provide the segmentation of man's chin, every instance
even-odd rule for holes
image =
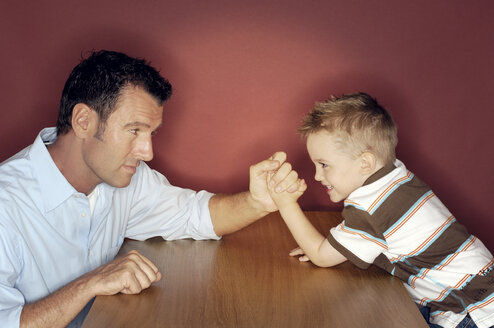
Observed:
[[[116,188],[124,188],[130,185],[131,179],[126,179],[124,180],[119,181],[115,181],[105,182],[109,185]]]

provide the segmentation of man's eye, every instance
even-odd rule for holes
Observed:
[[[137,135],[138,131],[138,129],[130,129],[129,132],[135,135]]]

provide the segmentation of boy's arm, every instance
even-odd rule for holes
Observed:
[[[291,256],[298,255],[305,255],[316,265],[322,267],[330,267],[341,263],[347,260],[344,256],[331,246],[328,240],[312,225],[303,212],[297,202],[294,202],[280,207],[280,213],[297,243],[302,251],[303,252],[291,252]]]
[[[299,180],[299,189],[293,193],[282,192],[278,193],[272,188],[270,188],[271,196],[275,202],[283,219],[287,225],[294,238],[303,252],[296,250],[291,252],[291,256],[305,254],[316,266],[325,267],[333,266],[346,261],[346,258],[331,246],[328,241],[310,222],[305,215],[296,200],[303,194],[307,187],[304,180]]]

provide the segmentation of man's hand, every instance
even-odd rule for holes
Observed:
[[[157,267],[148,259],[136,251],[130,251],[126,255],[98,268],[87,274],[95,295],[111,295],[119,293],[130,294],[138,294],[144,289],[148,288],[152,283],[160,280],[162,276]]]
[[[156,266],[148,259],[136,251],[132,251],[123,257],[115,260],[90,272],[75,280],[44,298],[34,303],[26,304],[23,308],[20,320],[20,327],[64,327],[68,325],[92,298],[98,295],[111,295],[119,293],[132,294],[136,294],[147,288],[153,283],[161,279],[161,274]]]
[[[287,191],[293,193],[299,189],[298,175],[297,172],[293,171],[290,163],[286,162],[287,156],[285,152],[277,152],[268,159],[261,162],[250,167],[250,182],[249,189],[252,199],[262,205],[266,211],[271,212],[278,210],[278,208],[271,197],[268,188],[268,175],[270,186],[277,192]]]

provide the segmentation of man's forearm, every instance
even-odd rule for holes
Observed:
[[[261,218],[269,213],[264,206],[252,198],[250,192],[244,192],[232,195],[218,194],[212,197],[209,204],[209,207],[213,225],[216,234],[220,236],[237,231]]]
[[[38,301],[30,304],[26,304],[22,311],[20,321],[20,327],[64,327],[68,325],[94,296],[90,294],[86,286],[86,281],[83,277],[63,287],[57,291]]]

